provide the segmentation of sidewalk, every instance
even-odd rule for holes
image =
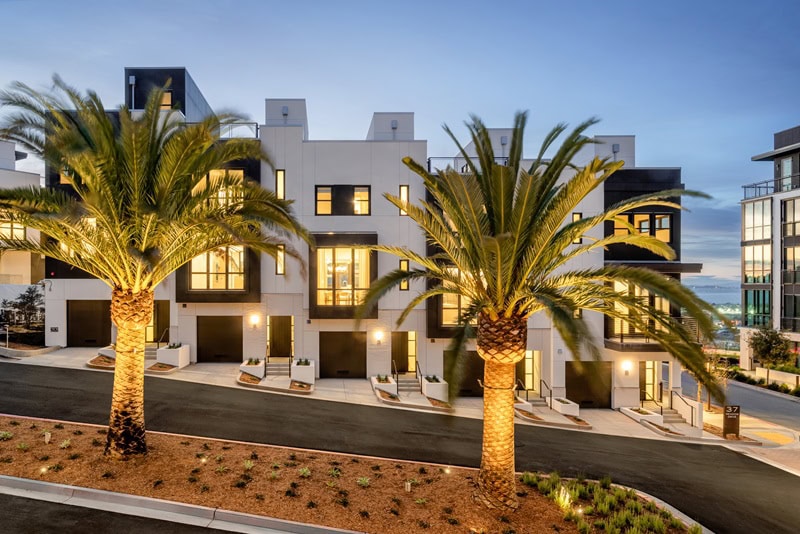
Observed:
[[[543,421],[538,422],[516,416],[517,424],[556,426],[577,431],[628,437],[723,445],[800,476],[800,433],[744,414],[741,419],[740,433],[755,442],[725,440],[689,425],[664,425],[680,436],[658,433],[615,410],[601,409],[581,410],[580,417],[592,427],[581,428],[573,421],[546,407],[532,406],[531,413]],[[310,396],[315,399],[385,407],[389,404],[378,398],[368,380],[318,379]],[[211,363],[191,365],[174,373],[158,376],[165,379],[207,384],[221,387],[242,388],[236,381],[239,371],[239,364]],[[49,366],[86,370],[90,372],[109,372],[86,369],[86,362],[97,354],[97,349],[70,347],[47,353],[18,359],[0,358],[0,363]],[[483,418],[483,406],[481,398],[458,398],[453,402],[451,415],[479,419]],[[403,392],[399,403],[391,408],[432,412],[430,402],[420,392]],[[722,413],[704,412],[704,422],[722,428]],[[293,395],[272,390],[271,394]],[[279,377],[286,383],[286,377]]]

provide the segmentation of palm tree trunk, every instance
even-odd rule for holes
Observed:
[[[482,314],[479,318],[477,344],[478,353],[485,360],[484,381],[484,413],[482,455],[476,498],[488,507],[515,511],[518,505],[516,493],[514,428],[514,404],[515,364],[524,357],[527,340],[527,320],[518,317],[502,318],[495,321]]]
[[[112,293],[111,314],[112,319],[117,328],[116,351],[116,359],[109,426],[105,454],[119,459],[146,453],[144,410],[144,355],[146,328],[152,316],[154,296],[150,290],[136,293],[115,288]]]

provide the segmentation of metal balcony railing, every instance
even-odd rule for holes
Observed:
[[[259,139],[259,124],[256,122],[238,122],[236,123],[220,125],[219,128],[219,139],[232,139],[236,138],[249,139]],[[185,123],[188,125],[197,123]]]
[[[428,172],[433,172],[437,169],[444,169],[450,167],[462,173],[468,172],[467,158],[462,157],[428,157],[427,164]],[[495,157],[494,160],[496,164],[505,165],[508,163],[508,157]],[[479,165],[479,161],[477,157],[471,157],[472,162],[476,165]]]
[[[800,172],[786,177],[780,177],[742,186],[743,188],[743,196],[744,200],[752,199],[770,195],[776,193],[790,191],[800,188]]]

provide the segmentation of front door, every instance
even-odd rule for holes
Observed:
[[[197,357],[198,363],[215,363],[219,362],[232,363],[241,363],[243,359],[243,335],[242,316],[197,316]]]
[[[287,358],[293,356],[293,316],[269,316],[269,354],[271,358]]]
[[[392,372],[405,373],[409,371],[414,371],[414,369],[408,369],[408,332],[391,332],[391,353],[393,365]]]
[[[660,402],[660,390],[658,376],[658,371],[661,362],[655,361],[644,361],[639,364],[640,370],[639,382],[640,384],[640,401],[654,400]]]

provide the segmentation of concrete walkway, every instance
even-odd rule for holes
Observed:
[[[800,476],[800,433],[744,414],[740,424],[741,434],[753,440],[737,442],[725,440],[687,424],[669,424],[665,426],[679,435],[671,435],[636,422],[619,411],[603,409],[583,409],[579,416],[590,425],[589,429],[581,428],[571,420],[546,407],[533,406],[531,412],[541,419],[541,423],[517,417],[517,424],[553,426],[572,428],[577,431],[636,438],[722,444],[779,468]],[[353,379],[318,379],[310,396],[316,399],[350,403],[368,406],[386,406],[373,391],[369,381]],[[164,379],[198,383],[231,388],[242,388],[236,382],[240,365],[233,363],[198,363],[170,374],[158,376]],[[0,362],[90,370],[86,368],[86,362],[97,354],[97,348],[68,347],[51,352],[18,359],[0,358]],[[482,419],[483,412],[482,398],[457,398],[453,403],[452,415],[474,419]],[[392,407],[396,409],[430,411],[430,404],[420,392],[402,392],[401,405]],[[704,421],[718,427],[722,428],[722,414],[704,411]],[[276,386],[288,381],[285,377],[268,377],[262,383],[273,381]],[[290,393],[282,393],[271,390],[273,394],[294,395]]]

